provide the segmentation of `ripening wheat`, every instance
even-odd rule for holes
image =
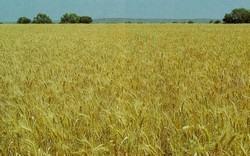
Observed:
[[[135,155],[250,155],[250,27],[246,25],[156,25],[106,25],[99,24],[95,25],[0,25],[0,155]]]

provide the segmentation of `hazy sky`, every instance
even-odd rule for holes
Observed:
[[[223,18],[224,14],[231,11],[234,8],[244,7],[245,8],[250,9],[250,0],[0,0],[0,21],[16,21],[18,17],[22,16],[26,16],[32,19],[38,13],[45,13],[50,16],[54,20],[59,20],[61,16],[65,13],[76,13],[80,15],[87,15],[96,18],[164,18],[178,19],[182,18]]]

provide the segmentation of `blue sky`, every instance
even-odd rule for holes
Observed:
[[[16,21],[18,17],[23,16],[27,17],[32,18],[38,13],[45,13],[50,16],[54,20],[59,20],[61,16],[65,13],[76,13],[80,15],[86,15],[90,16],[94,18],[168,18],[172,19],[195,18],[214,18],[219,19],[223,18],[224,14],[229,12],[233,9],[242,7],[250,9],[250,0],[0,0],[0,21],[6,22],[7,21]]]

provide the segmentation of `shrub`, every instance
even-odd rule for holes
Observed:
[[[82,23],[88,24],[93,22],[93,19],[91,17],[87,16],[81,16],[79,22]]]
[[[31,23],[31,19],[30,19],[26,17],[19,17],[17,21],[18,24],[27,24]]]
[[[219,20],[214,21],[215,24],[218,24],[222,22]]]

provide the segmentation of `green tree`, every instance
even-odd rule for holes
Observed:
[[[32,23],[41,24],[52,23],[52,21],[48,15],[47,17],[47,15],[42,13],[38,13],[36,17],[35,16],[32,22]]]
[[[218,24],[222,22],[219,20],[214,21],[215,24]]]
[[[231,14],[225,14],[224,19],[223,17],[223,22],[226,23],[234,23],[233,18]]]
[[[60,23],[79,23],[80,22],[80,18],[77,14],[73,13],[68,13],[70,14],[67,13],[65,14],[61,17],[61,19]]]
[[[190,20],[191,21],[186,22],[189,24],[193,24],[194,22]]]
[[[91,17],[87,16],[81,16],[79,22],[82,23],[88,24],[93,22],[93,19]]]
[[[226,23],[250,23],[250,10],[248,10],[244,8],[239,8],[237,9],[233,9],[231,13],[227,14],[226,13],[223,19],[223,22]]]
[[[27,24],[31,23],[31,19],[30,19],[26,17],[19,17],[17,21],[18,24]]]

